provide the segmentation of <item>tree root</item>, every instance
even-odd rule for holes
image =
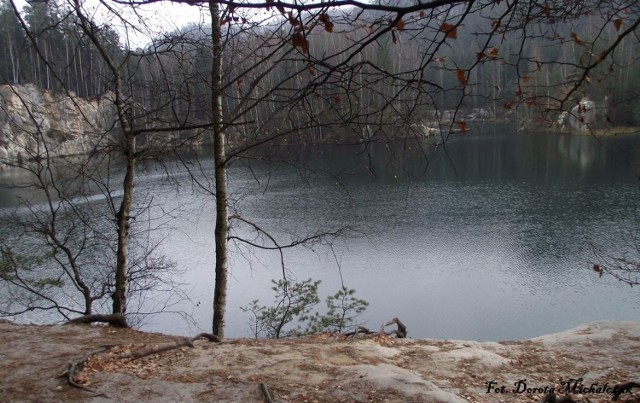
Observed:
[[[380,333],[384,333],[388,335],[395,334],[397,338],[406,338],[407,334],[407,328],[397,317],[385,323],[381,326]],[[385,329],[388,326],[394,324],[394,323],[397,325],[397,329],[390,332],[386,332]]]
[[[114,327],[127,328],[129,327],[124,316],[119,314],[92,314],[88,315],[84,315],[77,318],[72,319],[65,323],[65,325],[70,324],[89,324],[98,322],[101,323],[107,323]]]
[[[382,324],[379,332],[372,331],[365,327],[361,326],[357,326],[353,332],[344,333],[344,336],[351,337],[355,337],[359,334],[377,334],[394,335],[398,338],[406,338],[408,332],[406,326],[396,317],[389,321]],[[385,331],[386,327],[393,324],[396,324],[398,329],[390,331]]]
[[[217,336],[212,334],[206,333],[201,333],[191,338],[191,342],[193,342],[198,339],[201,338],[205,338],[209,340],[211,342],[217,342],[217,343],[221,342],[221,339]]]
[[[632,393],[632,389],[635,388],[640,388],[640,383],[636,382],[626,382],[628,383],[624,383],[618,384],[613,386],[613,390],[612,392],[613,396],[612,400],[617,401],[622,393]]]
[[[621,394],[626,393],[632,393],[632,388],[640,388],[640,383],[636,382],[628,382],[614,385],[611,392],[613,396],[611,400],[616,401],[619,399]],[[556,393],[550,392],[545,395],[538,403],[571,403],[576,402],[568,396],[564,395],[556,396]]]
[[[157,354],[186,346],[194,348],[194,341],[201,338],[205,338],[212,342],[221,342],[221,339],[215,335],[207,333],[201,333],[191,338],[186,338],[172,342],[140,349],[127,354],[117,355],[116,358],[121,359],[129,359],[136,360],[150,355]],[[96,394],[96,396],[104,396],[108,398],[105,394],[97,392],[92,389],[77,383],[74,379],[77,373],[80,373],[91,356],[102,353],[116,346],[112,345],[110,346],[104,346],[100,349],[86,354],[83,359],[69,364],[67,370],[59,377],[65,378],[70,386],[78,388]],[[89,322],[83,322],[82,320],[74,323],[91,323]],[[71,321],[67,323],[73,323]]]
[[[66,378],[67,384],[73,387],[84,390],[93,394],[97,397],[98,396],[103,396],[109,398],[106,394],[98,392],[92,389],[80,384],[76,382],[74,378],[77,373],[81,372],[83,368],[86,364],[89,358],[94,355],[99,354],[108,350],[114,346],[104,346],[98,350],[88,353],[81,360],[74,362],[70,363],[64,373],[57,378]]]
[[[152,346],[145,348],[126,354],[118,356],[118,358],[122,358],[139,359],[151,355],[160,353],[187,346],[191,348],[195,348],[194,341],[201,338],[205,338],[212,342],[221,342],[220,338],[215,335],[207,333],[201,333],[191,338],[186,338],[173,342],[157,346]]]
[[[274,399],[273,398],[272,393],[269,389],[266,384],[262,383],[259,384],[260,391],[261,391],[264,398],[264,402],[267,403],[274,403]]]
[[[543,396],[539,403],[575,403],[575,401],[568,396],[566,395],[562,395],[556,396],[556,394],[552,392],[550,392]]]
[[[350,332],[344,333],[344,336],[351,337],[355,337],[359,334],[374,334],[377,332],[374,332],[365,327],[361,326],[357,326],[354,331]]]
[[[139,359],[146,357],[150,355],[157,354],[172,350],[178,348],[186,346],[191,347],[195,347],[192,342],[188,337],[184,339],[173,342],[160,345],[150,346],[133,351],[125,354],[117,355],[116,358],[121,359],[130,359],[134,360]]]

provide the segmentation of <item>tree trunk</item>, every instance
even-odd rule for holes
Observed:
[[[14,84],[18,84],[18,72],[16,66],[16,62],[14,58],[13,48],[12,50],[13,45],[9,33],[7,33],[7,43],[10,57],[12,74],[12,83]]]
[[[128,280],[129,250],[129,229],[133,199],[135,170],[137,161],[135,136],[133,132],[133,126],[125,95],[125,86],[121,69],[109,55],[104,45],[98,38],[92,25],[83,13],[80,4],[80,0],[74,0],[75,10],[82,29],[92,42],[113,75],[115,97],[114,102],[123,137],[123,152],[126,164],[123,185],[123,197],[119,208],[116,214],[117,240],[115,279],[112,314],[124,315],[126,311]],[[88,94],[87,84],[85,80],[85,89]],[[78,63],[80,67],[82,75],[82,63]]]
[[[214,0],[210,0],[209,5],[212,23],[212,42],[213,46],[212,63],[212,108],[214,147],[216,209],[215,240],[216,254],[213,311],[213,334],[222,339],[224,338],[225,312],[226,305],[228,252],[227,247],[228,225],[227,194],[227,184],[225,142],[222,121],[222,65],[222,43],[220,19],[220,5]]]
[[[113,296],[113,308],[112,313],[124,315],[126,311],[128,280],[128,276],[127,271],[129,263],[129,225],[133,195],[135,167],[136,163],[135,156],[135,138],[132,134],[128,124],[122,123],[126,143],[124,152],[126,160],[126,169],[123,184],[123,198],[116,217],[118,242],[117,249],[117,256],[115,276],[115,288]]]

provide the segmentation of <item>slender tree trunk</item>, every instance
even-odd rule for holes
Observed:
[[[104,45],[97,36],[90,22],[82,12],[79,0],[75,0],[75,11],[84,32],[91,41],[113,75],[115,97],[114,102],[123,137],[123,152],[126,164],[123,185],[123,194],[120,206],[116,214],[117,240],[115,279],[113,298],[113,313],[125,315],[126,310],[128,282],[129,248],[130,235],[129,230],[134,193],[134,180],[137,161],[135,136],[133,132],[133,124],[126,98],[122,70],[109,55]],[[87,82],[85,80],[85,89],[88,94]]]
[[[78,91],[72,86],[71,81],[71,71],[70,73],[71,68],[68,41],[65,37],[64,41],[65,47],[65,65],[64,70],[65,80],[65,84],[69,89],[74,88],[72,89],[76,92]]]
[[[73,66],[74,72],[75,86],[75,90],[77,95],[82,96],[81,83],[78,72],[78,51],[76,51],[73,56]]]
[[[128,123],[123,128],[126,143],[125,147],[126,169],[123,184],[123,198],[116,217],[117,221],[117,229],[118,241],[115,277],[115,287],[113,297],[113,313],[125,315],[126,310],[127,300],[128,278],[127,272],[129,264],[129,226],[130,216],[133,199],[134,179],[136,163],[135,154],[135,138],[131,133]]]
[[[12,75],[13,80],[12,83],[14,84],[18,84],[18,72],[16,67],[16,63],[14,57],[13,48],[12,50],[13,45],[9,33],[7,33],[7,40],[10,58],[11,63]]]
[[[46,89],[51,89],[50,80],[50,74],[49,67],[45,64],[46,84]],[[47,41],[45,41],[45,55],[46,61],[50,63],[51,62],[50,57],[49,45]]]
[[[210,0],[209,5],[212,23],[212,42],[213,46],[212,63],[212,103],[214,147],[216,210],[215,240],[216,254],[214,295],[213,308],[213,334],[223,340],[224,334],[227,282],[228,251],[227,247],[228,225],[226,158],[225,149],[225,139],[222,122],[222,91],[221,87],[222,77],[222,43],[220,19],[220,5],[214,0]]]

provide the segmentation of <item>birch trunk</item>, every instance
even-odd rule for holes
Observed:
[[[222,122],[222,43],[220,17],[220,5],[214,0],[210,0],[209,5],[211,15],[213,52],[212,53],[212,114],[213,122],[216,206],[215,243],[216,252],[213,312],[213,334],[223,340],[224,335],[225,315],[227,287],[227,271],[228,259],[227,238],[228,234],[227,181],[225,145],[225,139]]]
[[[125,138],[125,149],[126,167],[125,176],[123,182],[123,198],[116,216],[117,234],[117,254],[115,276],[115,285],[113,297],[113,304],[112,313],[124,315],[126,313],[128,280],[129,252],[129,224],[133,199],[134,179],[136,163],[135,154],[135,137],[131,134],[131,130],[128,123],[122,125]]]

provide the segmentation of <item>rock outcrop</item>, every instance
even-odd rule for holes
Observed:
[[[47,152],[49,156],[55,157],[86,153],[91,151],[105,134],[114,127],[115,113],[112,101],[112,94],[106,94],[99,98],[86,99],[66,94],[57,94],[39,88],[32,84],[0,86],[0,165],[13,163],[40,158]]]
[[[587,97],[583,97],[577,105],[572,108],[571,112],[564,111],[559,116],[557,124],[563,131],[568,123],[570,129],[581,131],[589,131],[596,122],[596,112],[597,108],[596,103]]]

